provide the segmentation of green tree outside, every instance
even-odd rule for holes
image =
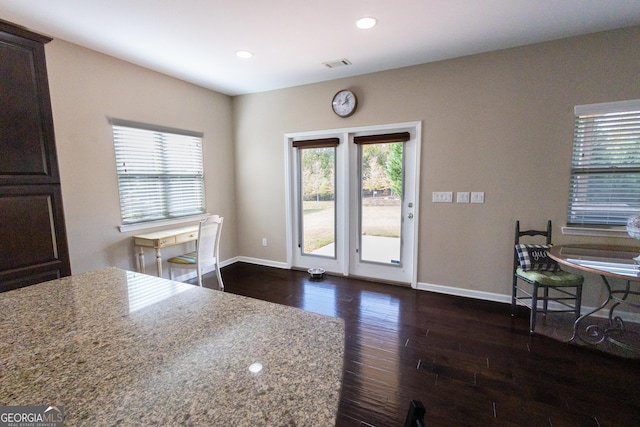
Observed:
[[[403,178],[403,143],[393,143],[390,148],[390,152],[386,166],[386,171],[391,183],[391,191],[396,197],[401,198],[402,196],[403,184],[402,180]]]

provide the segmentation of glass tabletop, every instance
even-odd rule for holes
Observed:
[[[640,253],[640,248],[631,246],[593,245],[585,244],[587,245],[561,245],[553,246],[549,251],[549,256],[558,262],[567,266],[594,273],[613,277],[617,277],[629,280],[640,281],[640,263],[635,259]]]

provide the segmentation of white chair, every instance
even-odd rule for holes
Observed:
[[[195,269],[197,273],[199,287],[202,286],[202,275],[205,268],[213,266],[215,268],[220,290],[225,290],[220,272],[219,259],[219,244],[222,228],[224,218],[218,215],[211,215],[199,223],[198,238],[196,244],[196,251],[168,259],[170,277],[173,281],[173,269]]]

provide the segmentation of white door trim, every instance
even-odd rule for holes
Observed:
[[[415,289],[417,285],[417,268],[419,217],[419,199],[421,136],[421,121],[380,125],[301,132],[285,133],[284,138],[285,172],[285,209],[286,223],[285,238],[286,244],[287,268],[292,268],[294,264],[294,251],[297,246],[296,241],[298,236],[295,228],[298,214],[295,202],[296,198],[296,177],[294,172],[296,149],[292,147],[292,140],[332,137],[340,137],[341,141],[339,145],[341,159],[336,163],[336,172],[348,178],[350,159],[348,144],[351,135],[357,133],[364,133],[394,131],[405,129],[416,135],[415,159],[406,159],[412,162],[411,167],[415,168],[415,183],[412,196],[408,194],[407,198],[412,197],[414,205],[413,212],[414,217],[410,225],[413,236],[413,258],[410,284]],[[349,238],[349,219],[351,214],[348,201],[350,190],[338,192],[336,203],[338,220],[336,226],[336,233]],[[349,275],[349,248],[337,249],[336,268],[326,270]]]

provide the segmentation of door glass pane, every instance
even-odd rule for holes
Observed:
[[[400,265],[400,251],[402,211],[403,171],[403,142],[392,143],[360,145],[361,196],[360,205],[360,259],[364,261]]]
[[[301,218],[302,253],[336,258],[335,255],[335,147],[325,147],[323,148],[310,148],[300,149],[300,185],[302,205]]]

